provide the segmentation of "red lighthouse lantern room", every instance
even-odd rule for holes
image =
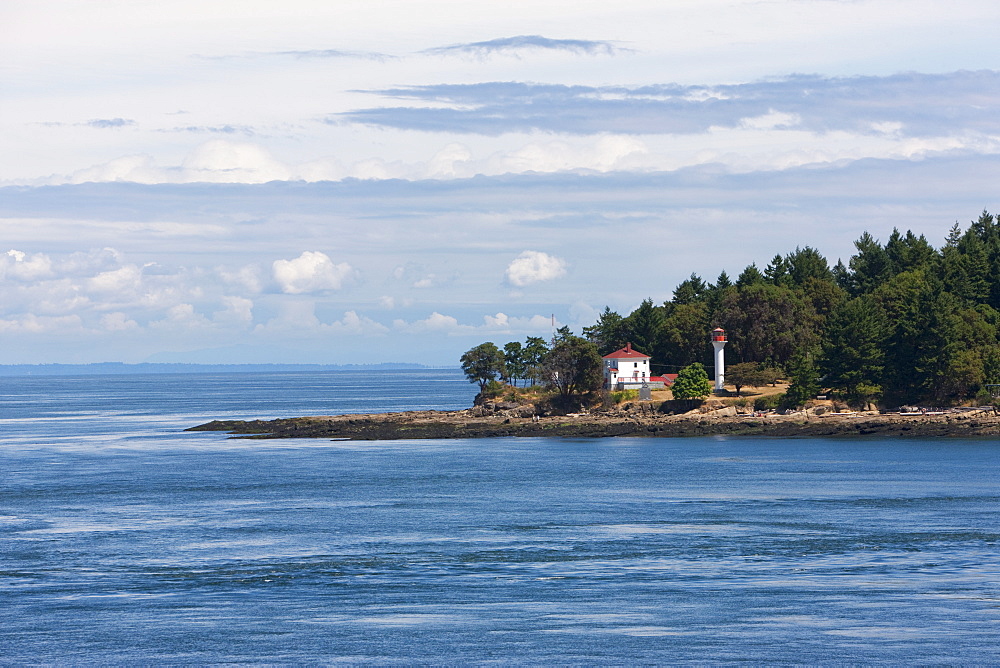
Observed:
[[[726,342],[727,340],[725,332],[722,328],[717,328],[712,331],[712,342]]]

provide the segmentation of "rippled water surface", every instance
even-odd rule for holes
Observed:
[[[568,440],[543,439],[365,442],[231,440],[220,434],[180,431],[207,419],[467,406],[473,391],[457,372],[377,372],[375,391],[355,372],[63,378],[5,378],[0,393],[0,654],[4,663],[695,663],[995,663],[1000,639],[998,444],[992,440],[789,440],[729,438]]]

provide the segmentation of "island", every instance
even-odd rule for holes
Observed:
[[[1000,437],[1000,416],[991,408],[976,408],[928,413],[829,412],[815,409],[784,414],[751,412],[742,414],[729,407],[703,412],[697,410],[677,415],[663,414],[648,405],[637,403],[613,410],[543,416],[526,414],[521,408],[496,403],[455,411],[417,411],[377,414],[356,414],[286,418],[269,420],[218,420],[190,428],[190,431],[219,431],[243,438],[321,438],[343,440],[447,439],[468,438],[531,437],[593,438],[614,437],[684,437],[718,435],[777,437],[842,437],[875,436],[931,437]]]

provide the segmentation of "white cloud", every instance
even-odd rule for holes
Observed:
[[[348,263],[335,264],[325,253],[314,251],[305,251],[297,258],[290,260],[275,260],[272,266],[273,277],[283,292],[289,294],[299,294],[341,289],[344,284],[355,279],[358,272]]]
[[[767,130],[792,128],[801,124],[802,120],[798,114],[778,112],[772,109],[768,113],[759,116],[740,119],[737,125],[743,128],[755,130]]]
[[[547,173],[576,170],[605,172],[614,170],[631,168],[649,152],[647,145],[637,137],[617,135],[601,135],[595,138],[529,143],[518,149],[495,154],[483,162],[475,165],[476,173],[494,174],[538,172]]]
[[[28,313],[13,319],[0,319],[0,333],[21,333],[38,334],[55,332],[61,334],[69,334],[80,331],[82,327],[82,321],[79,316],[74,315],[66,316],[40,316]]]
[[[290,334],[298,334],[311,332],[320,330],[321,323],[315,314],[315,302],[308,300],[284,301],[280,306],[280,311],[278,315],[270,319],[265,323],[257,325],[254,329],[255,333],[264,334],[276,333],[282,336]]]
[[[31,281],[50,276],[52,272],[52,263],[50,258],[41,252],[31,255],[21,251],[12,249],[0,257],[0,278],[9,278],[24,281]]]
[[[275,159],[268,151],[258,144],[220,140],[212,140],[201,145],[184,160],[183,168],[187,173],[186,178],[195,181],[219,182],[260,183],[278,180],[289,180],[293,175],[292,171],[284,164]]]
[[[546,334],[552,330],[552,321],[551,316],[535,315],[528,317],[511,317],[501,311],[496,314],[483,316],[483,325],[478,328],[484,332],[493,331],[506,334],[521,334],[533,335]],[[556,326],[562,326],[557,320]]]
[[[409,262],[404,265],[397,266],[393,269],[392,274],[393,279],[407,283],[411,288],[420,289],[424,289],[436,287],[455,281],[456,275],[454,274],[444,276],[433,272],[428,271],[424,265],[412,262]]]
[[[400,319],[393,320],[393,328],[397,331],[410,334],[426,334],[441,333],[449,335],[529,334],[535,335],[549,331],[551,324],[550,317],[535,315],[528,317],[512,317],[503,312],[499,312],[482,316],[482,324],[475,326],[460,323],[456,317],[434,312],[427,318],[410,322]]]
[[[498,312],[495,316],[488,315],[484,316],[485,327],[492,329],[498,329],[505,330],[510,328],[510,319],[504,312]]]
[[[261,276],[261,267],[254,265],[246,265],[235,270],[230,270],[221,267],[216,269],[224,284],[238,288],[249,294],[259,294],[263,289],[263,282]]]
[[[346,167],[334,158],[317,158],[298,164],[275,159],[263,145],[216,140],[195,149],[180,165],[160,167],[148,156],[128,156],[67,175],[24,181],[33,184],[127,181],[146,184],[215,183],[259,184],[274,181],[408,180],[440,179],[444,180],[513,174],[548,174],[568,172],[639,173],[676,170],[710,163],[735,172],[761,171],[869,158],[905,159],[960,150],[987,155],[1000,154],[1000,136],[979,130],[956,127],[941,128],[939,133],[910,137],[898,130],[906,126],[898,121],[871,123],[855,129],[809,130],[798,114],[773,111],[762,115],[742,118],[735,122],[710,126],[698,133],[661,133],[638,136],[613,134],[564,136],[552,141],[549,134],[521,134],[499,139],[478,137],[475,149],[456,143],[434,146],[424,140],[411,149],[407,160],[378,157],[360,158]]]
[[[517,287],[523,287],[538,282],[552,280],[564,276],[566,272],[566,262],[562,259],[543,252],[526,250],[511,262],[506,271],[506,278],[509,283]]]
[[[250,324],[253,320],[253,308],[254,304],[252,300],[246,298],[235,296],[226,296],[222,298],[223,309],[213,313],[213,320],[220,323],[239,324]]]
[[[452,178],[468,174],[467,166],[473,156],[469,148],[461,144],[453,143],[448,145],[434,156],[429,162],[426,169],[426,178]]]
[[[71,183],[77,183],[119,181],[146,183],[169,182],[173,181],[168,173],[157,166],[153,157],[147,154],[122,156],[107,162],[76,171],[67,180]]]
[[[351,310],[346,312],[341,320],[334,322],[327,326],[331,333],[347,335],[367,336],[374,335],[382,335],[388,332],[389,328],[365,316],[359,316],[356,311]]]
[[[399,298],[387,295],[383,295],[378,299],[378,303],[381,308],[387,310],[392,310],[398,307],[409,307],[413,305],[413,300],[408,298],[399,299]]]
[[[123,256],[117,249],[107,247],[88,251],[75,252],[64,258],[57,260],[57,270],[61,275],[74,277],[87,276],[92,276],[97,273],[114,269],[122,266]]]
[[[275,335],[283,338],[290,336],[305,338],[312,336],[338,335],[343,336],[380,336],[389,331],[388,327],[352,310],[346,311],[341,319],[330,323],[324,323],[315,314],[316,303],[312,301],[298,300],[281,304],[281,314],[254,328],[254,333],[258,335]]]
[[[165,318],[148,323],[151,328],[159,328],[175,330],[178,329],[203,328],[211,325],[209,320],[199,313],[197,313],[193,305],[188,303],[180,303],[174,305],[167,309]]]
[[[102,272],[87,281],[87,287],[90,291],[101,294],[122,296],[135,294],[139,290],[142,278],[141,270],[135,264],[129,264],[113,270]]]
[[[460,330],[471,330],[472,328],[466,325],[460,325],[457,319],[451,316],[445,315],[435,311],[427,318],[411,322],[407,322],[401,319],[394,320],[393,327],[397,330],[408,333],[431,333],[436,332],[449,333],[453,333]]]
[[[102,328],[108,331],[126,331],[139,329],[138,323],[134,320],[129,318],[125,313],[119,312],[111,312],[103,315],[100,320],[100,324]]]

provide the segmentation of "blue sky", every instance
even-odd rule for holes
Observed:
[[[806,244],[845,261],[863,230],[885,239],[894,227],[915,230],[939,246],[950,226],[996,208],[1000,160],[1000,56],[994,45],[1000,5],[976,1],[707,0],[663,2],[287,2],[11,0],[0,11],[0,363],[126,361],[375,363],[393,361],[451,364],[471,345],[550,335],[552,317],[579,332],[606,304],[625,314],[647,296],[662,302],[693,271],[708,280]]]

